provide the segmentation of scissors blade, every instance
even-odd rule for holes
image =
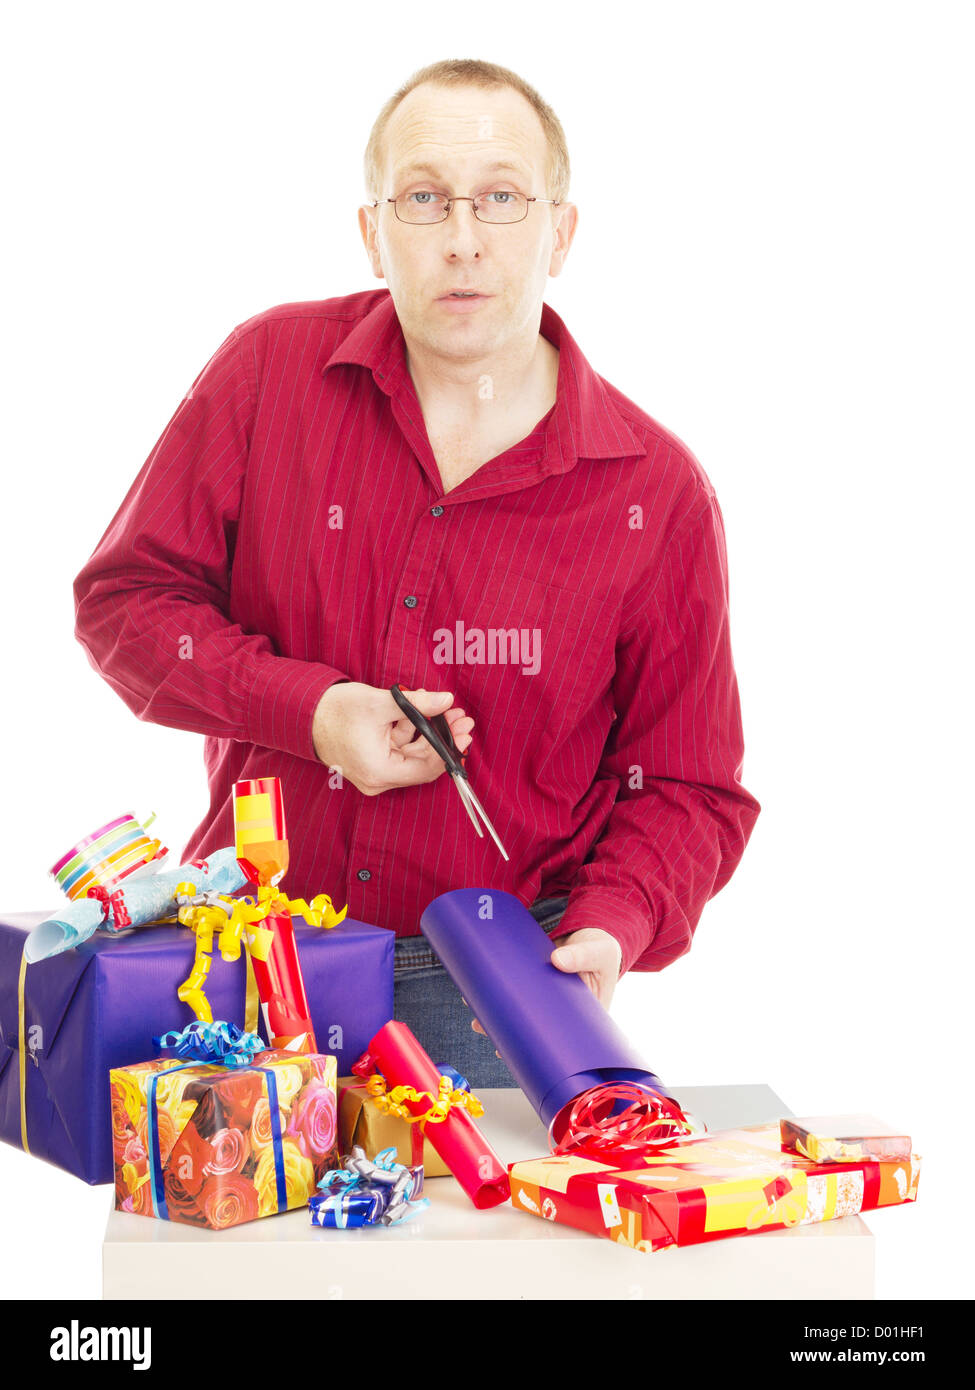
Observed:
[[[455,786],[460,794],[462,802],[472,822],[479,837],[483,838],[483,832],[480,824],[466,794],[468,790],[467,784],[459,774],[451,774]]]
[[[466,805],[469,800],[476,809],[489,833],[505,860],[511,862],[491,822],[479,800],[473,791],[468,781],[455,778],[455,783],[461,791]]]

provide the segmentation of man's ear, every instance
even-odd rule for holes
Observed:
[[[560,273],[564,265],[572,241],[574,237],[578,219],[578,209],[574,203],[567,203],[556,210],[555,237],[548,275],[553,278]]]
[[[365,205],[360,205],[358,212],[359,227],[374,275],[381,279],[385,278],[382,268],[378,244],[378,238],[376,221],[374,215],[375,210]]]

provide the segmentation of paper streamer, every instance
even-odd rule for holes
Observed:
[[[89,898],[67,903],[34,929],[27,938],[25,953],[28,964],[59,954],[87,940],[100,928],[115,931],[156,922],[165,917],[175,918],[176,907],[174,896],[177,885],[184,880],[192,880],[201,890],[232,894],[244,886],[245,877],[237,862],[235,848],[231,846],[214,852],[205,859],[124,883],[111,892],[106,901]]]
[[[439,895],[424,910],[420,923],[423,933],[554,1139],[560,1138],[564,1110],[583,1092],[608,1082],[631,1082],[666,1097],[662,1081],[645,1064],[579,975],[563,972],[549,962],[555,946],[518,897],[500,890],[465,888]]]
[[[465,1108],[459,1105],[448,1107],[443,1119],[421,1121],[419,1127],[477,1208],[485,1209],[506,1201],[511,1194],[505,1166],[491,1147]],[[357,1074],[363,1061],[373,1064],[381,1073],[391,1093],[398,1087],[412,1088],[417,1098],[402,1101],[411,1115],[420,1116],[432,1111],[440,1091],[441,1073],[406,1024],[392,1020],[371,1039],[366,1056],[352,1068]]]

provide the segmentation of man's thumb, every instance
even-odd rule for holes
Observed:
[[[552,963],[558,968],[564,971],[573,972],[578,969],[576,953],[572,947],[562,947],[555,949],[550,958]]]
[[[409,695],[413,704],[425,715],[437,714],[446,710],[450,707],[453,699],[453,693],[449,691],[431,692],[424,690],[419,690]]]

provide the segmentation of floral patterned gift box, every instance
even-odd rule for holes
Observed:
[[[322,1174],[340,1164],[336,1136],[336,1058],[331,1056],[267,1050],[257,1054],[247,1066],[158,1059],[110,1071],[116,1209],[220,1230],[307,1204]]]

